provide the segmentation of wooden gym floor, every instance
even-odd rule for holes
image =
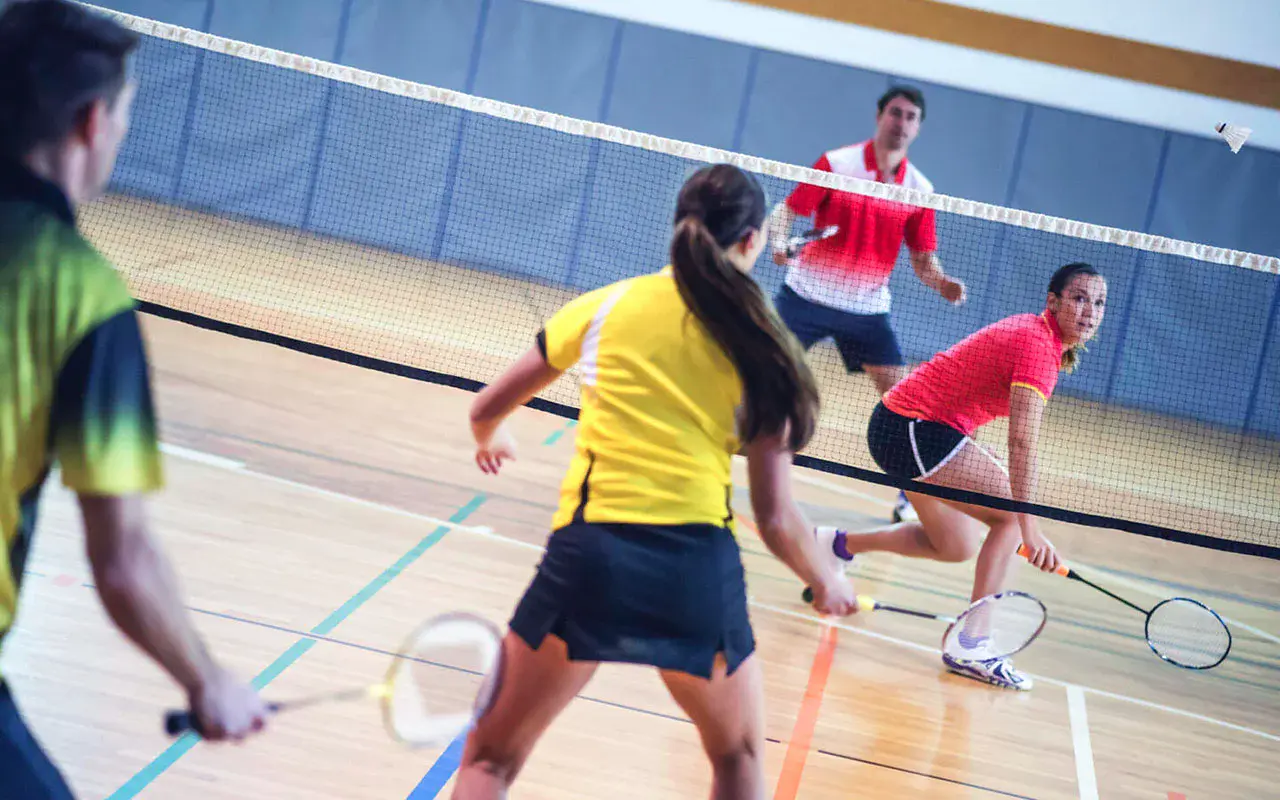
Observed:
[[[146,331],[154,362],[170,486],[153,500],[155,526],[179,572],[194,618],[220,658],[244,677],[258,676],[267,697],[286,698],[377,680],[406,631],[432,613],[465,607],[504,623],[536,565],[574,433],[564,419],[524,408],[514,417],[521,457],[496,479],[473,466],[464,417],[472,394],[367,370],[148,316]],[[1016,662],[1039,680],[1030,694],[1005,693],[946,673],[936,652],[941,624],[883,614],[827,627],[799,601],[800,586],[748,530],[741,537],[767,691],[769,795],[778,798],[1262,798],[1280,782],[1280,564],[1108,531],[1047,523],[1046,529],[1072,564],[1143,604],[1180,593],[1203,599],[1230,620],[1236,647],[1222,667],[1202,674],[1167,666],[1145,648],[1140,616],[1078,585],[1025,568],[1016,583],[1041,597],[1051,610],[1047,632]],[[182,700],[171,684],[110,626],[92,590],[75,505],[55,477],[47,490],[16,629],[5,644],[3,670],[33,726],[83,798],[423,798],[448,795],[448,753],[400,748],[385,736],[374,704],[327,705],[275,718],[266,734],[241,747],[174,744],[160,732],[161,713]],[[89,233],[120,265],[141,298],[396,361],[487,377],[523,346],[558,300],[512,280],[452,271],[452,285],[402,257],[130,201],[110,200],[86,211]],[[512,796],[529,798],[704,797],[710,780],[695,733],[653,674],[643,668],[607,666],[544,738]],[[1234,485],[1216,495],[1192,489],[1226,441],[1180,428],[1195,445],[1151,434],[1182,454],[1183,463],[1152,459],[1144,484],[1128,487],[1147,508],[1223,524],[1258,488]],[[878,555],[860,560],[852,575],[859,591],[905,605],[954,612],[965,605],[973,564],[945,565]],[[867,527],[887,520],[893,493],[885,488],[798,469],[798,494],[812,520]],[[1063,444],[1045,455],[1057,490],[1125,498],[1119,475],[1073,478],[1081,464]],[[864,379],[839,376],[828,351],[819,350],[829,407],[848,408],[850,440],[867,391]],[[1245,455],[1275,472],[1272,444],[1251,443]],[[1159,434],[1163,422],[1130,414],[1125,424]],[[477,292],[459,308],[466,279]],[[736,506],[746,516],[748,496],[739,490]],[[825,446],[851,447],[833,432]],[[571,384],[549,394],[572,399]]]

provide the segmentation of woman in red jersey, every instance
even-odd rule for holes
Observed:
[[[1039,314],[1016,314],[987,326],[923,364],[889,391],[875,409],[868,426],[868,443],[873,458],[888,475],[1033,503],[1037,484],[1037,444],[1043,410],[1054,390],[1061,370],[1073,371],[1085,344],[1097,333],[1105,311],[1107,285],[1103,277],[1088,263],[1072,263],[1059,268],[1050,280],[1045,311]],[[907,492],[920,520],[860,533],[819,527],[817,537],[844,564],[861,552],[884,551],[947,562],[967,561],[977,555],[973,600],[1003,590],[1019,544],[1028,546],[1030,563],[1049,572],[1060,563],[1055,549],[1041,534],[1036,516],[941,499],[927,494]],[[1031,689],[1031,680],[1003,658],[984,658],[981,639],[973,641],[973,658],[959,659],[944,655],[944,663],[954,672],[1008,688]],[[1009,470],[971,437],[978,428],[1000,417],[1009,417]],[[983,527],[990,529],[983,543]]]

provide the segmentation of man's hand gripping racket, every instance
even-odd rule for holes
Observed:
[[[293,701],[268,703],[270,712],[295,710],[318,704],[369,698],[380,702],[385,727],[393,739],[410,746],[441,746],[450,742],[480,719],[491,707],[500,689],[502,668],[502,635],[498,628],[485,618],[463,612],[453,612],[434,617],[417,628],[404,642],[381,683],[317,695]],[[198,718],[193,712],[173,710],[165,715],[165,730],[171,737],[190,731],[201,734]]]

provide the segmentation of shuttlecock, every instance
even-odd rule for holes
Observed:
[[[1238,153],[1253,130],[1248,128],[1229,124],[1224,122],[1217,125],[1215,129],[1229,145],[1233,153]]]

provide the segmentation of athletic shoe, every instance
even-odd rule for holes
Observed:
[[[837,536],[845,532],[838,528],[827,526],[819,526],[814,529],[814,534],[820,551],[824,557],[829,557],[829,562],[835,570],[838,575],[843,576],[846,572],[846,568],[853,558],[845,559],[839,554],[835,548]]]
[[[918,521],[918,514],[912,506],[906,496],[901,490],[893,509],[892,522],[895,524],[907,521]]]
[[[1008,658],[964,659],[955,657],[945,652],[941,658],[949,670],[959,675],[1002,688],[1028,692],[1033,686],[1033,680],[1027,675],[1014,667]]]

